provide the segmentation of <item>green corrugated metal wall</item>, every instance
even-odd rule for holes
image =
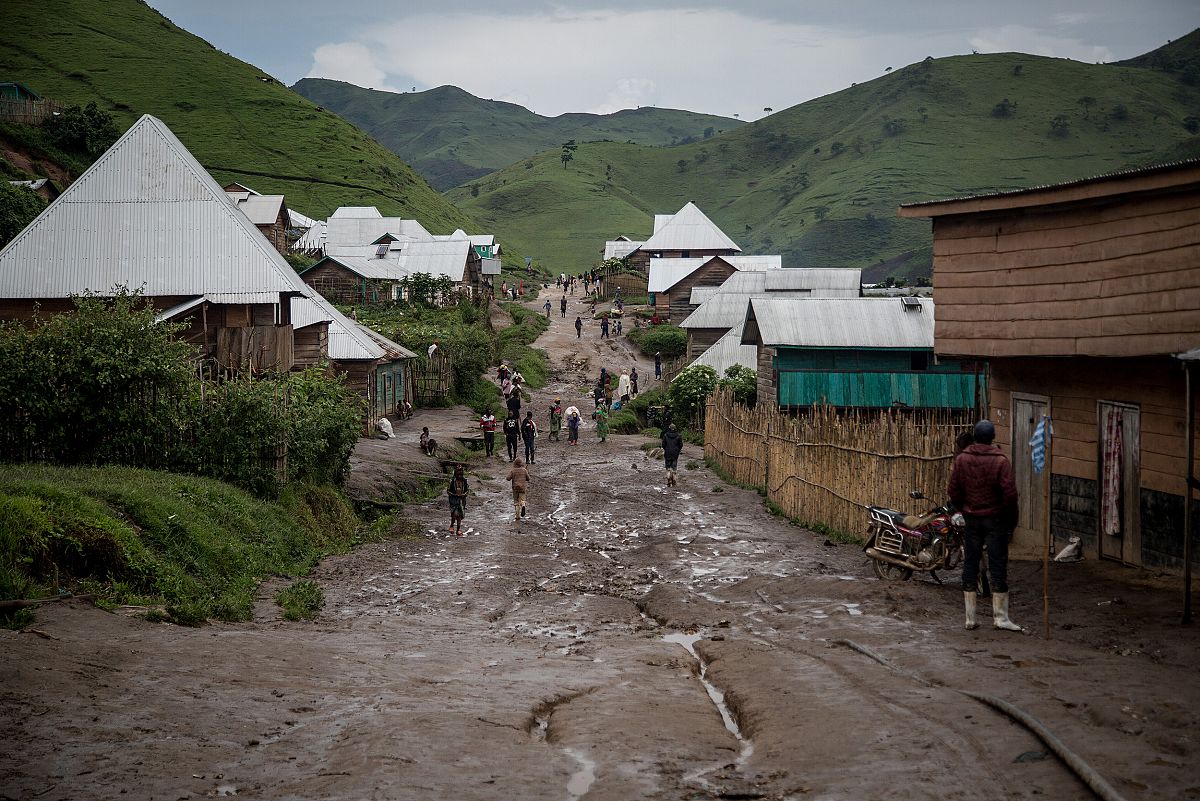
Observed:
[[[976,374],[962,371],[961,362],[944,360],[934,365],[931,350],[835,350],[779,348],[773,363],[778,374],[778,403],[782,406],[807,406],[818,404],[862,408],[886,408],[901,404],[915,408],[971,408],[975,406]],[[925,369],[912,369],[927,362]]]

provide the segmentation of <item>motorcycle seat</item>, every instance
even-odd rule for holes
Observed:
[[[885,515],[891,518],[896,525],[903,525],[904,519],[908,516],[906,513],[896,510],[880,507],[869,507],[873,511]]]

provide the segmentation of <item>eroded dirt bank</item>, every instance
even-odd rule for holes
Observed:
[[[589,427],[577,448],[540,439],[526,520],[514,525],[503,458],[474,464],[467,537],[449,537],[444,498],[410,508],[417,536],[380,543],[323,563],[314,577],[326,589],[327,607],[316,624],[284,623],[264,593],[255,623],[180,629],[63,604],[39,613],[36,634],[1,631],[0,798],[184,798],[226,795],[277,799],[998,798],[1090,799],[1091,793],[1026,730],[956,691],[970,688],[1002,697],[1037,716],[1129,800],[1200,797],[1196,633],[1175,625],[1176,598],[1155,582],[1128,583],[1129,572],[1077,564],[1055,570],[1055,638],[962,630],[954,574],[943,587],[927,581],[885,585],[875,579],[857,547],[831,545],[764,512],[758,495],[725,485],[702,466],[699,448],[687,447],[677,489],[664,487],[662,466],[639,448],[645,438],[615,436],[600,445]],[[542,337],[556,374],[531,405],[540,424],[554,395],[591,411],[583,392],[602,364],[613,371],[632,362],[624,339],[601,341],[593,326],[575,339],[575,306]],[[1022,563],[1014,568],[1014,618],[1035,630],[1040,622],[1040,568]],[[417,453],[410,423],[398,440],[365,446],[359,459],[386,460],[417,474],[436,470]],[[431,416],[431,429],[465,433],[466,417]],[[851,640],[887,658],[903,676],[840,643]]]

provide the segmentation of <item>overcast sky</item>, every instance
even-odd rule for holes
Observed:
[[[150,4],[180,26],[290,85],[305,75],[336,79],[375,89],[411,91],[452,84],[483,98],[512,101],[547,116],[580,111],[603,113],[650,104],[755,120],[767,106],[780,110],[931,56],[1014,51],[1093,62],[1117,61],[1147,52],[1200,26],[1200,4],[1194,0],[928,0],[912,3],[900,0],[613,0],[594,3],[534,0],[448,0],[424,3],[371,0],[149,0]]]

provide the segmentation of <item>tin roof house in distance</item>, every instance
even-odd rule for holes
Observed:
[[[1176,356],[1200,346],[1200,161],[1190,161],[1012,192],[901,206],[900,216],[933,218],[934,296],[937,303],[936,352],[989,362],[988,416],[996,423],[998,441],[1011,454],[1022,502],[1015,544],[1020,551],[1039,554],[1045,549],[1044,497],[1048,475],[1051,531],[1060,544],[1073,534],[1081,538],[1086,554],[1137,565],[1182,568],[1184,500],[1188,495],[1185,371]],[[1032,471],[1029,440],[1044,413],[1054,420],[1049,471]]]
[[[335,370],[352,374],[348,385],[367,398],[370,409],[383,409],[376,390],[376,370],[414,356],[343,317],[302,280],[160,119],[144,115],[72,185],[0,253],[0,319],[30,320],[35,314],[55,314],[74,308],[70,296],[90,291],[103,296],[121,285],[142,291],[163,319],[185,324],[180,336],[195,345],[199,356],[227,370],[282,371],[331,364]],[[363,374],[356,384],[355,369]]]
[[[612,252],[616,258],[624,258],[629,266],[643,273],[648,273],[651,258],[692,258],[737,255],[742,249],[707,217],[693,202],[689,201],[675,214],[655,214],[652,235],[643,242],[632,241],[623,236],[605,244],[605,254]]]
[[[780,407],[801,408],[816,404],[859,409],[973,409],[979,377],[969,364],[934,358],[934,302],[924,298],[794,298],[753,297],[748,304],[741,343],[757,348],[758,403],[773,402]]]

